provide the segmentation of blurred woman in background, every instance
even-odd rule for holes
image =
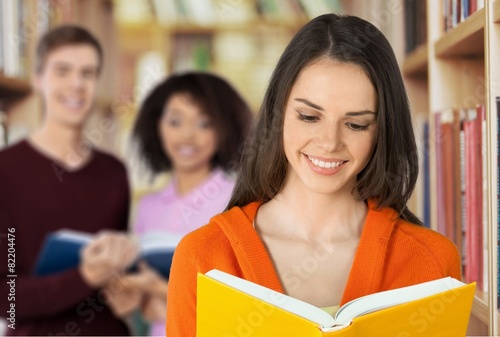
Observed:
[[[235,182],[231,175],[235,174],[240,162],[241,148],[251,124],[252,114],[246,102],[224,79],[212,74],[193,72],[171,76],[157,86],[145,100],[140,109],[133,131],[133,139],[137,142],[140,158],[155,175],[167,171],[171,172],[171,180],[163,190],[143,197],[138,206],[135,224],[133,230],[139,237],[153,233],[166,232],[175,236],[182,236],[208,223],[211,217],[224,210],[231,196]],[[149,335],[165,335],[165,318],[168,280],[159,275],[157,271],[143,264],[138,274],[126,276],[121,280],[128,290],[114,293],[110,301],[117,315],[123,316],[140,306],[145,318],[152,323]],[[131,296],[131,292],[141,292],[144,296]]]

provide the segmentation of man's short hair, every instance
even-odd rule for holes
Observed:
[[[97,39],[88,31],[82,27],[71,25],[62,25],[46,33],[39,42],[36,51],[36,71],[37,73],[41,72],[49,54],[56,49],[64,46],[73,45],[79,45],[84,44],[92,46],[98,54],[99,60],[98,73],[101,70],[103,62],[103,51],[101,46]]]

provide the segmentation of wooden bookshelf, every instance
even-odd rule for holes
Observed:
[[[259,19],[238,23],[219,23],[208,26],[202,26],[194,24],[180,24],[173,26],[163,26],[165,32],[176,33],[213,33],[221,31],[234,31],[238,32],[251,33],[256,29],[264,29],[269,28],[286,29],[295,32],[299,30],[309,20],[282,21]]]
[[[494,22],[499,23],[500,21],[500,0],[495,0],[493,3],[493,18]]]
[[[476,290],[475,301],[474,299],[472,310],[472,315],[473,315],[486,325],[488,325],[490,320],[490,312],[488,302],[488,293],[484,292],[480,290]]]
[[[495,315],[496,321],[499,322],[500,322],[500,311],[497,311]],[[500,327],[497,327],[496,333],[495,336],[499,336],[500,334]]]
[[[422,111],[426,106],[431,137],[435,137],[435,113],[451,108],[468,108],[484,103],[486,116],[486,129],[484,138],[486,145],[485,174],[488,182],[486,192],[483,191],[487,210],[483,215],[487,221],[487,227],[484,231],[483,239],[487,248],[484,257],[486,261],[483,275],[487,282],[484,291],[477,290],[473,304],[468,336],[483,336],[500,334],[500,314],[497,309],[497,225],[498,220],[497,205],[497,117],[495,97],[500,95],[500,88],[495,84],[500,74],[500,66],[497,62],[500,58],[500,0],[485,0],[485,6],[446,32],[443,31],[444,21],[442,2],[427,0],[427,50],[423,45],[406,57],[402,67],[410,97],[413,111]],[[438,215],[437,207],[438,203],[436,150],[439,143],[435,138],[429,138],[430,170],[431,228],[437,229]],[[427,78],[421,75],[427,73]]]
[[[288,30],[295,33],[308,22],[308,20],[282,21],[260,19],[257,19],[246,22],[236,23],[217,23],[212,25],[204,26],[192,23],[180,23],[173,25],[165,26],[154,22],[139,25],[135,24],[120,25],[118,28],[119,35],[129,38],[134,37],[147,38],[148,34],[159,32],[167,37],[173,34],[215,34],[219,32],[240,32],[248,34],[253,34],[256,30],[265,29],[273,29]],[[124,41],[123,45],[133,45]],[[136,49],[140,49],[140,46],[135,46]]]
[[[419,77],[423,76],[427,76],[428,60],[428,46],[429,45],[425,44],[418,47],[412,52],[408,55],[404,61],[402,70],[404,75],[409,76],[415,76]]]
[[[437,57],[450,57],[471,56],[484,55],[484,28],[486,19],[485,10],[484,8],[472,14],[472,15],[452,29],[450,30],[435,43],[435,52]]]
[[[15,78],[6,77],[0,73],[0,100],[8,100],[17,99],[22,97],[28,94],[31,90],[30,84],[26,81],[21,79]]]

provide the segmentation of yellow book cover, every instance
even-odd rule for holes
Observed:
[[[197,337],[264,337],[291,336],[310,337],[317,336],[354,337],[411,337],[415,336],[436,337],[465,337],[476,286],[476,283],[466,284],[450,277],[364,296],[343,305],[333,317],[321,309],[304,302],[215,269],[203,274],[198,274],[197,297]]]

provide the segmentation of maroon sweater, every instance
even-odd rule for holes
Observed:
[[[65,272],[43,277],[36,277],[32,274],[38,253],[47,234],[64,228],[90,232],[97,232],[103,229],[126,230],[128,220],[129,190],[125,168],[117,159],[94,149],[92,159],[77,171],[65,171],[60,164],[34,148],[27,141],[23,141],[0,152],[0,317],[15,317],[15,329],[7,328],[7,335],[129,335],[126,325],[115,317],[104,303],[103,292],[88,287],[76,268]],[[15,228],[15,278],[8,278],[12,273],[8,268],[9,228]],[[15,310],[14,316],[10,314],[12,303]]]

